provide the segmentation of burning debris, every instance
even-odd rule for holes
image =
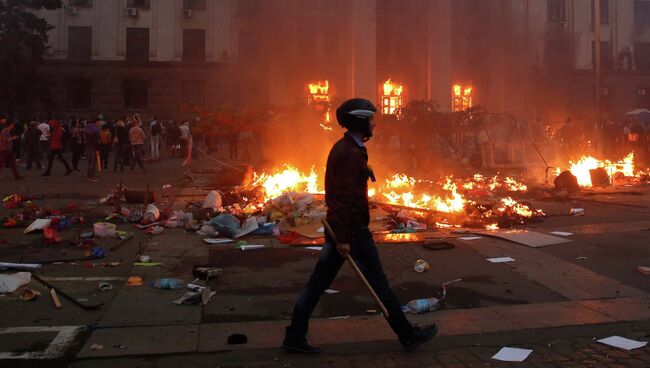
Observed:
[[[570,192],[574,192],[582,188],[602,187],[612,185],[639,185],[648,180],[648,173],[637,169],[635,163],[635,156],[633,151],[622,159],[614,162],[609,160],[600,160],[592,156],[582,156],[578,161],[569,161],[569,170],[562,172],[560,168],[557,169],[556,187],[566,189]],[[573,183],[573,176],[576,183]]]

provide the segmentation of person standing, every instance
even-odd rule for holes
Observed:
[[[184,122],[179,128],[181,133],[180,136],[180,157],[186,157],[188,154],[188,149],[191,137],[191,134],[189,126],[189,122]]]
[[[0,170],[6,166],[11,170],[16,181],[23,179],[24,177],[19,174],[16,165],[16,160],[12,150],[13,148],[12,142],[19,137],[13,134],[14,124],[3,119],[0,119]]]
[[[72,166],[74,171],[79,171],[78,166],[82,155],[84,150],[84,136],[80,121],[75,119],[72,123],[71,128],[71,138],[72,162]]]
[[[112,134],[108,126],[106,124],[100,128],[100,143],[99,141],[100,160],[101,166],[103,170],[108,170],[108,162],[112,144],[113,140]]]
[[[310,354],[320,353],[321,349],[311,344],[306,337],[310,317],[321,296],[333,281],[348,255],[354,259],[388,311],[387,321],[406,350],[411,350],[433,338],[437,331],[436,324],[422,328],[412,326],[403,313],[399,301],[391,289],[382,267],[378,252],[371,233],[368,228],[370,216],[367,191],[369,178],[374,180],[374,175],[368,165],[368,155],[364,142],[372,137],[374,126],[373,117],[377,110],[371,102],[363,99],[352,99],[345,102],[337,109],[336,114],[339,124],[347,130],[343,137],[332,148],[328,157],[325,178],[325,198],[327,206],[327,220],[333,228],[338,244],[326,233],[326,241],[314,270],[307,284],[295,305],[290,326],[287,326],[282,348],[288,351]]]
[[[69,175],[73,172],[70,166],[63,156],[63,139],[64,131],[57,120],[53,119],[51,121],[50,129],[51,133],[50,138],[50,153],[47,167],[46,172],[41,175],[44,176],[50,176],[53,164],[54,159],[57,158],[62,162],[66,169],[66,175]]]
[[[39,140],[40,152],[42,158],[48,157],[50,148],[50,126],[46,121],[42,121],[38,126],[38,128],[42,133]]]
[[[129,154],[129,149],[130,145],[129,138],[129,129],[127,129],[125,125],[124,120],[121,119],[117,121],[115,128],[114,139],[116,150],[114,164],[114,171],[116,172],[119,164],[121,172],[124,172],[124,167],[128,162],[127,158]]]
[[[160,145],[162,133],[162,124],[157,120],[155,115],[149,125],[150,135],[150,153],[152,161],[158,161],[160,158]]]
[[[131,171],[133,171],[136,165],[139,165],[142,171],[146,172],[142,162],[144,144],[146,137],[145,133],[140,126],[141,122],[138,120],[134,120],[131,128],[129,131],[129,139],[133,153],[133,161],[131,167]]]
[[[97,155],[99,144],[99,130],[97,122],[88,121],[86,124],[84,131],[85,149],[87,160],[87,176],[88,180],[94,182],[98,180],[95,178],[97,167]]]
[[[35,121],[33,121],[28,124],[28,127],[24,134],[25,138],[26,160],[26,166],[27,170],[31,170],[33,163],[36,163],[36,166],[39,170],[43,168],[42,166],[41,159],[42,158],[39,143],[40,145],[40,138],[42,134],[41,130],[38,127],[38,123]]]

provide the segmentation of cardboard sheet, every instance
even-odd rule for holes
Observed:
[[[487,236],[499,238],[520,244],[535,248],[559,244],[570,242],[571,240],[528,230],[515,230],[499,229],[501,230],[483,231],[479,231],[475,233]]]

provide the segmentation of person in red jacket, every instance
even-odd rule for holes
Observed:
[[[4,119],[0,119],[0,170],[6,166],[13,172],[15,180],[20,180],[25,178],[19,174],[16,167],[16,160],[12,148],[12,142],[18,138],[17,136],[11,134],[15,124]]]
[[[374,126],[373,117],[377,110],[370,101],[356,98],[346,101],[337,109],[336,114],[339,124],[347,130],[343,137],[332,148],[327,160],[325,179],[325,199],[327,206],[327,221],[332,227],[338,244],[326,233],[326,241],[314,270],[294,307],[291,324],[287,328],[282,348],[288,351],[309,354],[319,353],[321,349],[311,344],[306,337],[309,319],[321,296],[333,281],[344,262],[348,254],[354,259],[388,311],[387,321],[406,350],[412,350],[433,338],[437,331],[436,324],[421,328],[412,326],[405,316],[398,299],[391,289],[384,271],[369,226],[368,179],[375,180],[374,175],[368,164],[368,154],[364,143],[372,137]]]
[[[51,132],[50,139],[50,153],[47,170],[42,176],[50,176],[53,164],[54,159],[57,158],[62,162],[66,169],[66,175],[70,175],[72,171],[71,167],[63,156],[63,144],[62,140],[63,138],[64,130],[61,126],[57,120],[53,119],[50,122],[50,128]]]

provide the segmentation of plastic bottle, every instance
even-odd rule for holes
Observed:
[[[180,289],[185,287],[187,285],[182,280],[178,279],[166,278],[161,278],[163,279],[158,279],[152,282],[151,285],[152,287],[162,289]]]
[[[439,304],[440,300],[436,298],[429,298],[425,299],[418,299],[409,301],[402,309],[404,312],[413,313],[423,313],[435,310],[439,308]]]

